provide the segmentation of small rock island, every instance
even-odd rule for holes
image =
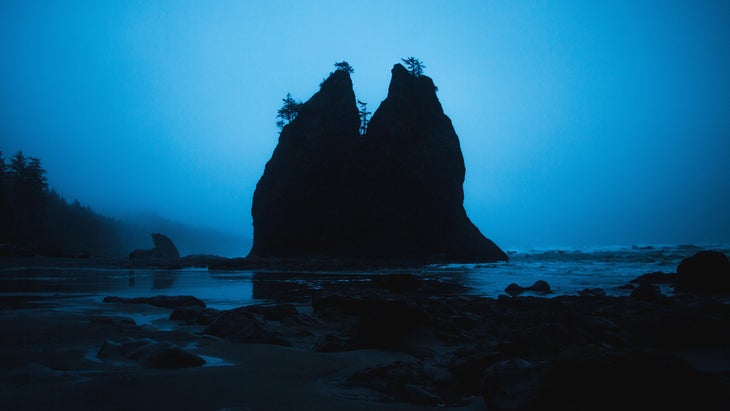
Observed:
[[[458,138],[436,95],[437,90],[431,78],[397,64],[393,68],[387,97],[377,109],[363,132],[349,70],[337,69],[324,80],[319,91],[299,107],[296,117],[283,127],[276,147],[255,190],[252,207],[254,242],[248,258],[312,258],[350,260],[440,262],[490,262],[508,259],[507,255],[493,242],[485,237],[470,220],[463,207],[465,166]]]

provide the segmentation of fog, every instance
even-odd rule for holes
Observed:
[[[42,160],[50,186],[64,196],[112,217],[148,212],[181,223],[252,236],[251,203],[254,188],[277,142],[276,112],[288,91],[298,100],[307,100],[339,60],[351,63],[356,96],[374,110],[386,95],[392,66],[408,55],[420,58],[439,89],[438,95],[458,134],[466,163],[465,208],[480,230],[504,249],[730,242],[730,2],[614,1],[599,2],[429,1],[320,2],[50,1],[0,2],[0,149],[6,157],[19,150]]]

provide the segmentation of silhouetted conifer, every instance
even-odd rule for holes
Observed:
[[[423,74],[423,70],[426,66],[418,59],[414,57],[409,57],[405,59],[401,59],[406,65],[408,70],[413,76],[418,77]]]
[[[293,99],[290,93],[287,93],[286,98],[282,99],[284,103],[282,107],[277,111],[277,118],[280,119],[275,123],[281,130],[286,125],[293,121],[296,117],[300,109],[302,102]]]
[[[122,244],[119,232],[121,227],[115,220],[99,215],[76,201],[73,205],[68,204],[57,192],[49,189],[46,176],[46,171],[38,158],[25,156],[20,150],[6,163],[0,151],[0,245],[0,253],[27,255],[38,254],[55,256],[104,255],[122,255],[127,251]]]
[[[364,136],[366,134],[369,121],[368,115],[373,113],[367,110],[367,103],[357,100],[359,106],[358,113],[360,117],[361,122],[360,129],[360,134]]]
[[[350,66],[350,64],[345,61],[341,61],[343,62],[338,62],[334,64],[336,71],[344,71],[348,73],[354,73],[354,69]]]

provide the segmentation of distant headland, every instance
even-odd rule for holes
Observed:
[[[508,260],[507,255],[471,222],[463,207],[465,166],[458,138],[436,95],[437,90],[432,79],[423,74],[424,63],[412,57],[394,66],[387,97],[368,120],[367,104],[356,99],[350,75],[354,70],[345,62],[335,63],[335,70],[320,84],[320,90],[304,103],[297,102],[288,94],[279,113],[281,131],[278,143],[255,189],[252,206],[254,241],[247,260],[298,259],[437,263],[452,262],[488,262]]]

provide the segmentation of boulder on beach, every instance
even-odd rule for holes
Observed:
[[[597,287],[593,287],[595,288],[584,288],[584,289],[580,291],[579,296],[582,297],[604,297],[606,296],[606,292],[603,288]]]
[[[349,385],[365,387],[379,392],[385,395],[386,399],[390,401],[401,401],[414,404],[435,405],[443,402],[439,396],[429,391],[426,387],[433,384],[430,378],[424,371],[421,363],[415,362],[396,361],[386,365],[373,367],[358,371],[349,377],[347,381]]]
[[[212,323],[217,319],[221,312],[218,310],[197,305],[182,305],[180,306],[175,306],[169,318],[170,320],[183,322],[187,324],[191,324],[208,325]]]
[[[427,322],[426,316],[422,308],[414,300],[399,298],[393,298],[376,295],[356,296],[329,295],[313,299],[312,304],[315,314],[323,318],[341,318],[346,315],[355,318],[354,326],[351,330],[352,334],[352,346],[348,349],[363,348],[374,348],[389,349],[400,347],[403,341]]]
[[[511,296],[517,296],[529,291],[538,294],[549,294],[553,292],[550,286],[546,281],[542,280],[538,280],[529,287],[523,287],[516,284],[512,283],[507,286],[504,291]]]
[[[201,300],[193,296],[184,296],[186,295],[177,296],[157,295],[159,296],[143,297],[126,297],[110,296],[104,297],[103,302],[106,303],[133,304],[146,304],[158,307],[167,308],[188,307],[195,306],[205,308],[205,303]]]
[[[206,361],[199,356],[186,351],[174,344],[163,341],[158,341],[149,338],[135,339],[129,339],[118,341],[108,340],[103,344],[96,357],[103,360],[111,360],[115,361],[124,360],[130,360],[150,368],[181,368],[202,366]]]
[[[216,320],[209,325],[203,333],[227,339],[234,342],[241,343],[250,343],[271,344],[287,346],[291,344],[278,333],[266,329],[263,322],[257,318],[257,315],[246,307],[241,307],[231,310],[222,311]]]
[[[642,282],[630,293],[630,298],[648,302],[659,302],[664,300],[665,296],[661,292],[659,287],[651,283],[646,282]]]
[[[717,251],[707,250],[703,250],[681,261],[677,268],[677,278],[676,289],[680,291],[685,291],[710,294],[730,294],[730,261],[726,255]]]
[[[645,350],[607,352],[582,358],[559,360],[549,365],[534,364],[523,360],[511,360],[496,364],[486,371],[483,383],[485,400],[490,410],[503,411],[572,410],[660,410],[726,410],[728,398],[721,379],[699,371],[675,357],[668,354]]]

